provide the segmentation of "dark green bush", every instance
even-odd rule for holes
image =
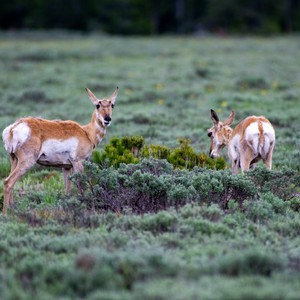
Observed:
[[[251,250],[242,251],[239,253],[235,253],[229,254],[221,259],[217,265],[218,272],[226,275],[233,276],[250,275],[254,275],[271,276],[275,272],[279,271],[283,269],[286,263],[285,258],[274,253],[266,253],[261,250],[253,249],[249,249]]]
[[[269,85],[264,78],[243,78],[245,79],[241,79],[236,82],[236,87],[241,90],[254,89],[269,89]]]
[[[298,171],[284,167],[282,169],[269,171],[263,166],[258,166],[253,170],[247,172],[245,176],[253,182],[257,188],[259,192],[263,193],[270,192],[274,195],[286,201],[291,200],[296,197],[299,199],[300,185],[300,174]]]
[[[289,201],[289,202],[291,209],[295,211],[300,212],[300,203],[299,198],[297,199],[298,198],[294,198]]]
[[[226,225],[222,224],[214,223],[207,220],[199,219],[192,219],[188,221],[187,222],[187,223],[193,232],[194,236],[196,234],[206,235],[210,236],[214,234],[220,234],[228,236],[230,236],[231,233],[229,229]]]
[[[155,214],[150,214],[144,219],[139,222],[139,228],[142,230],[149,230],[149,231],[158,233],[174,231],[175,228],[178,221],[177,218],[176,214],[173,214],[167,211],[162,211]]]
[[[232,199],[237,200],[241,207],[243,203],[247,199],[251,199],[255,198],[257,194],[257,190],[254,184],[249,180],[243,176],[233,176],[229,170],[224,170],[216,171],[200,169],[194,169],[197,175],[194,179],[193,185],[201,197],[202,198],[206,199],[206,202],[211,203],[219,203],[223,208],[227,208],[228,201]]]
[[[255,222],[264,222],[274,217],[274,212],[272,208],[272,204],[267,201],[257,200],[255,201],[245,201],[244,205],[246,216],[250,219]]]
[[[163,249],[154,247],[150,247],[150,249],[142,249],[144,250],[135,249],[122,253],[118,252],[112,253],[108,253],[104,251],[94,249],[87,249],[78,254],[75,260],[75,266],[76,270],[73,275],[65,279],[70,280],[74,279],[74,283],[83,282],[80,286],[75,287],[75,284],[73,287],[76,293],[85,296],[89,291],[101,288],[108,288],[112,289],[117,288],[131,289],[134,282],[153,277],[169,276],[172,277],[176,275],[179,271],[176,261],[173,258],[171,263],[170,258],[164,255]]]

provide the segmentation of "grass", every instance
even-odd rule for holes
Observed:
[[[129,210],[118,213],[93,213],[78,202],[76,190],[70,195],[64,195],[62,175],[59,170],[36,167],[19,181],[15,188],[16,209],[8,217],[0,216],[1,231],[0,288],[0,299],[72,299],[76,298],[101,299],[297,299],[299,294],[300,254],[299,186],[287,186],[286,190],[292,190],[291,199],[274,195],[275,187],[260,191],[254,202],[247,201],[242,209],[232,200],[224,211],[218,205],[192,202],[180,207],[137,216]],[[0,33],[0,129],[23,116],[40,116],[51,119],[69,119],[84,123],[89,123],[93,108],[83,88],[89,87],[99,98],[109,96],[118,85],[120,90],[113,114],[113,121],[99,150],[114,137],[143,136],[148,144],[159,144],[173,148],[178,146],[178,138],[189,138],[196,152],[207,152],[210,144],[205,130],[211,127],[210,108],[215,109],[221,118],[226,118],[233,108],[236,112],[235,124],[248,115],[265,115],[275,126],[277,140],[273,160],[274,169],[277,173],[289,166],[295,173],[300,171],[299,148],[300,132],[299,127],[300,99],[299,38],[295,36],[264,38],[245,37],[205,38],[187,37],[127,38],[92,35],[88,36],[65,34],[16,34],[12,36]],[[0,151],[0,197],[3,198],[3,182],[9,171],[9,158],[1,144]]]

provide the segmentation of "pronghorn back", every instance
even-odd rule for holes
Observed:
[[[44,119],[35,117],[28,117],[26,118],[22,118],[5,128],[3,132],[3,139],[6,151],[9,153],[15,153],[25,142],[27,143],[34,139],[34,144],[30,147],[40,147],[42,143],[46,140],[50,139],[65,140],[71,137],[75,137],[79,139],[86,138],[86,134],[82,128],[79,124],[73,121],[49,120]],[[38,143],[35,141],[38,140]]]

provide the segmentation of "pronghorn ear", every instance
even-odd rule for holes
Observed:
[[[113,105],[114,105],[114,104],[116,100],[119,88],[120,87],[117,87],[113,94],[110,96],[110,100]]]
[[[86,91],[90,99],[94,105],[98,105],[99,103],[99,99],[97,99],[97,97],[87,88],[85,88]]]
[[[223,125],[228,126],[230,126],[234,120],[235,116],[235,112],[233,110],[230,115],[223,123]]]
[[[214,125],[217,126],[219,122],[219,119],[216,112],[212,109],[211,110],[211,118],[213,122]]]

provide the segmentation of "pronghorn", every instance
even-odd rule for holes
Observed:
[[[211,110],[211,118],[213,122],[213,127],[208,130],[208,135],[211,139],[210,152],[210,157],[215,158],[219,156],[220,150],[226,146],[228,146],[228,155],[232,162],[232,170],[233,174],[238,174],[238,168],[241,167],[242,173],[254,167],[257,162],[262,159],[267,169],[271,170],[272,164],[272,155],[275,142],[275,132],[273,127],[269,120],[262,116],[250,116],[241,121],[234,129],[229,128],[235,118],[235,113],[233,110],[229,117],[224,122],[220,122],[215,110]]]
[[[13,196],[13,188],[17,180],[22,176],[37,163],[46,166],[61,167],[63,171],[65,186],[67,193],[71,187],[70,175],[75,172],[80,172],[84,169],[82,162],[88,158],[96,146],[104,137],[106,133],[106,129],[111,123],[112,112],[116,99],[118,91],[118,86],[115,91],[109,98],[99,99],[88,89],[86,88],[87,93],[91,101],[96,107],[92,115],[91,122],[83,126],[76,122],[70,120],[66,121],[56,120],[48,120],[40,118],[30,117],[22,118],[5,128],[2,135],[5,148],[10,155],[11,169],[9,176],[5,179],[4,186],[4,192],[3,213],[6,215],[8,204],[12,207],[14,203]]]

